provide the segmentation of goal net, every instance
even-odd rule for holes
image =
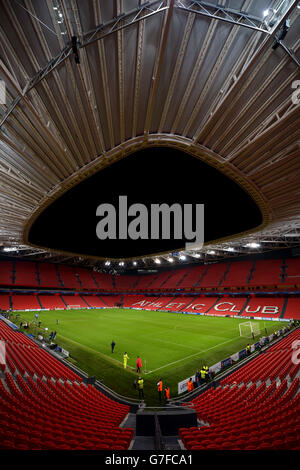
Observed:
[[[260,328],[259,324],[254,322],[248,321],[249,322],[244,322],[239,324],[239,329],[240,335],[241,337],[252,338],[259,335],[260,333]]]

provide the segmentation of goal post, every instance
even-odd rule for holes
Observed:
[[[252,338],[259,335],[260,333],[260,328],[259,324],[255,322],[248,321],[239,324],[239,329],[240,335],[241,337]]]

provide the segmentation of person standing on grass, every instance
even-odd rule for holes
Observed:
[[[193,382],[192,378],[190,378],[187,383],[187,386],[188,392],[191,392],[194,388]]]
[[[140,376],[137,382],[137,386],[139,394],[139,399],[144,399],[144,382],[142,378]]]
[[[136,365],[137,369],[137,373],[140,373],[142,367],[142,363],[140,358],[138,355],[137,358]]]
[[[111,344],[111,352],[113,353],[114,352],[115,344],[114,339]]]
[[[160,378],[157,384],[157,388],[159,397],[159,401],[161,402],[163,387],[162,379]]]
[[[168,386],[166,386],[164,392],[165,400],[167,404],[170,398],[170,390]]]
[[[125,370],[127,367],[127,363],[128,359],[130,359],[128,355],[127,356],[127,352],[125,352],[123,356],[123,366]]]

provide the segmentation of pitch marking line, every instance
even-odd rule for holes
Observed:
[[[186,360],[193,357],[197,356],[202,353],[206,352],[222,345],[233,341],[240,337],[240,335],[229,340],[218,344],[212,347],[205,350],[198,351],[197,353],[187,356],[186,357],[173,362],[160,367],[151,371],[144,372],[145,376],[147,374],[153,373],[157,371],[165,368],[178,363]]]

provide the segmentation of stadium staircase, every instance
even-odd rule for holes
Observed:
[[[300,363],[292,362],[293,342],[300,340],[300,329],[298,328],[269,348],[259,354],[245,365],[223,379],[216,388],[210,387],[190,401],[186,406],[194,408],[197,413],[199,426],[179,429],[180,444],[182,449],[193,450],[300,450]]]

